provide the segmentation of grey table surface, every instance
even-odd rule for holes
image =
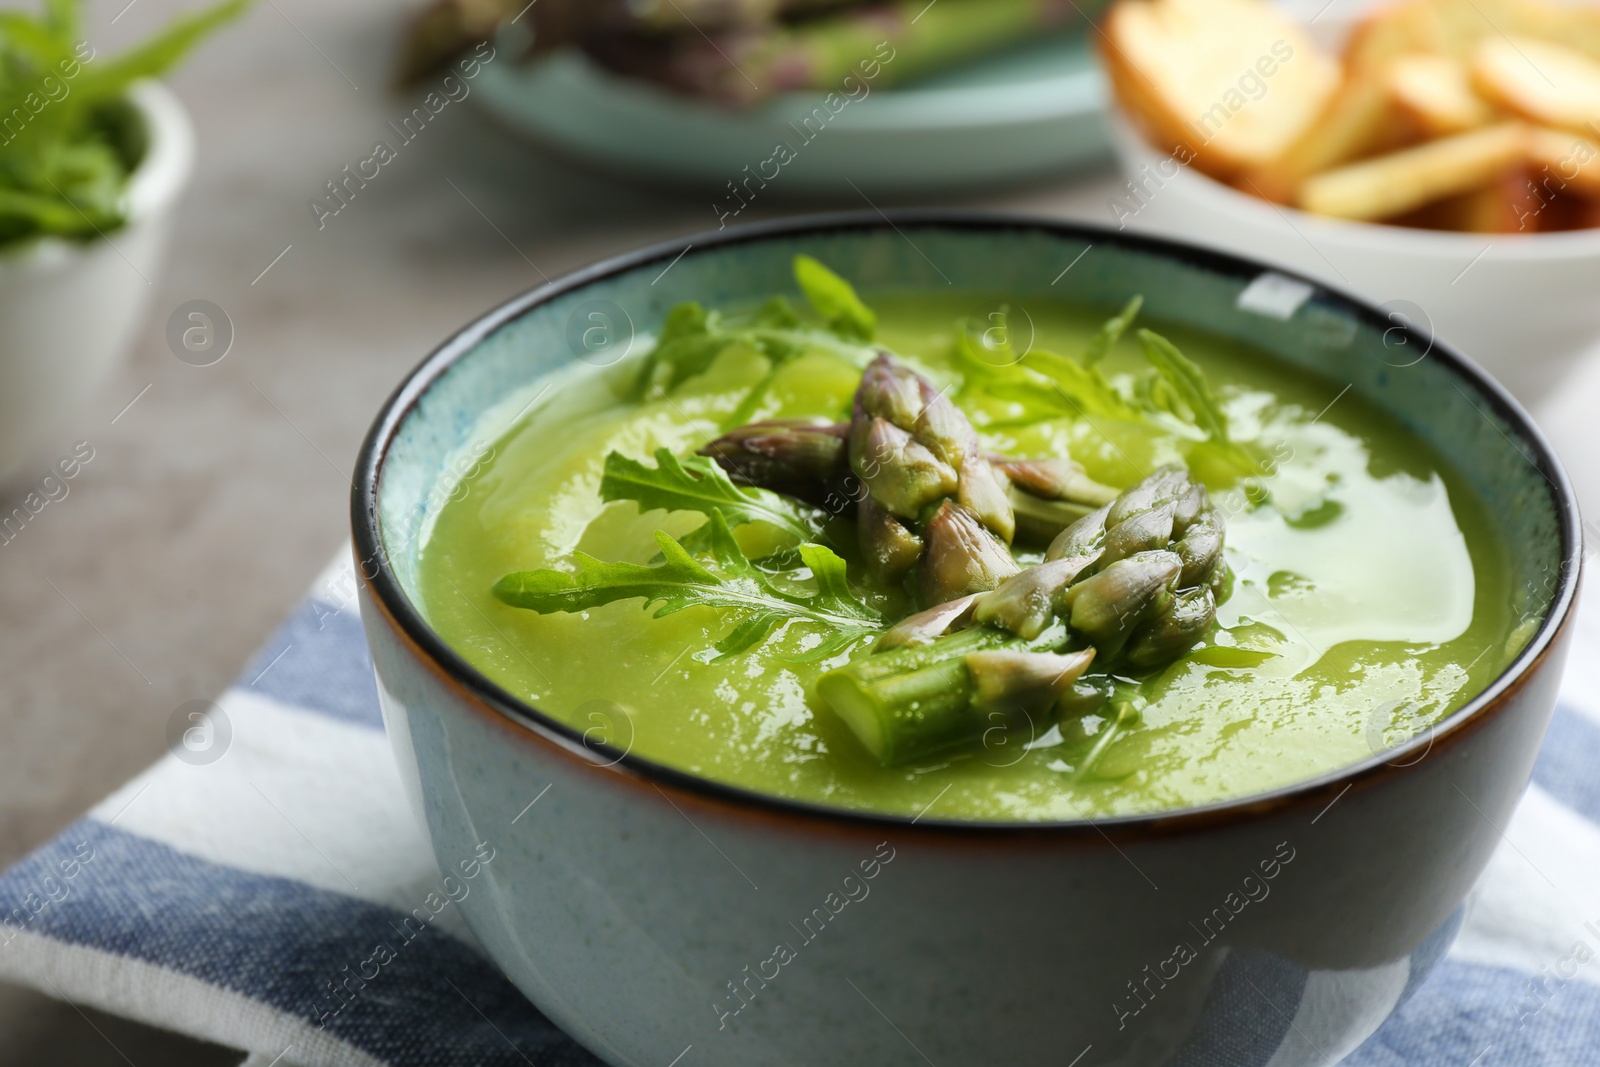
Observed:
[[[137,348],[101,394],[39,454],[39,469],[77,440],[90,441],[96,456],[70,489],[0,554],[0,866],[17,859],[163,753],[167,719],[181,703],[219,693],[345,539],[348,480],[358,443],[378,405],[406,371],[455,328],[506,297],[610,253],[713,225],[713,190],[665,188],[593,172],[522,145],[467,106],[453,106],[320,231],[308,204],[343,167],[367,156],[389,122],[409,109],[387,84],[399,8],[390,0],[267,0],[172,79],[199,128],[200,159]],[[0,1065],[232,1064],[240,1055],[0,984]],[[1600,394],[1600,357],[1535,408],[1591,505],[1600,502],[1600,458],[1591,413]],[[1068,176],[1046,187],[964,198],[958,202],[1105,222],[1115,179],[1106,171]],[[237,335],[230,355],[211,368],[188,367],[167,350],[163,325],[173,309],[192,298],[212,300],[228,313]],[[114,0],[91,9],[87,37],[105,50],[149,32],[182,5],[165,0]],[[773,199],[768,213],[816,206]],[[844,186],[834,206],[853,205]]]

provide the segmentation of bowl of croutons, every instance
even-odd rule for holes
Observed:
[[[1575,359],[1600,342],[1600,5],[1539,0],[1408,0],[1371,6],[1354,18],[1340,17],[1338,2],[1309,7],[1304,18],[1264,0],[1119,0],[1104,17],[1099,49],[1117,102],[1111,124],[1128,180],[1106,206],[1113,223],[1168,233],[1272,261],[1374,300],[1424,336],[1446,336],[1527,400],[1549,393]],[[1410,339],[1393,361],[1398,368],[1426,357]]]

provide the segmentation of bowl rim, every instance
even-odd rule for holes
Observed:
[[[513,695],[470,664],[432,629],[401,586],[383,548],[378,507],[383,468],[396,432],[434,384],[496,331],[558,297],[648,266],[674,262],[696,249],[706,253],[771,240],[844,232],[937,228],[996,234],[1011,231],[1117,245],[1247,281],[1269,271],[1305,283],[1319,296],[1382,331],[1396,328],[1392,319],[1365,299],[1283,269],[1203,247],[1094,225],[1025,214],[947,209],[864,211],[795,216],[680,237],[606,258],[511,298],[482,315],[441,344],[403,379],[381,408],[360,448],[352,478],[351,517],[357,576],[378,609],[435,674],[504,720],[519,735],[546,742],[593,765],[743,812],[757,811],[823,826],[876,828],[964,835],[1044,835],[1069,838],[1167,834],[1248,820],[1290,806],[1301,807],[1421,764],[1437,742],[1462,736],[1511,706],[1511,697],[1543,662],[1573,615],[1582,564],[1582,533],[1575,493],[1559,460],[1536,424],[1505,388],[1452,346],[1435,338],[1430,352],[1522,437],[1520,451],[1550,487],[1560,537],[1560,567],[1552,602],[1535,634],[1511,664],[1462,707],[1430,729],[1366,759],[1272,789],[1203,805],[1121,816],[1030,822],[932,818],[840,808],[761,792],[707,778],[602,743]]]

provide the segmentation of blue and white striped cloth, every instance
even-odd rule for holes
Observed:
[[[488,963],[445,894],[425,841],[414,825],[383,732],[346,556],[340,559],[218,703],[226,720],[194,751],[181,747],[106,799],[61,835],[0,877],[0,976],[57,997],[246,1050],[246,1066],[557,1067],[598,1062],[548,1022]],[[1466,913],[1397,967],[1351,974],[1306,972],[1267,955],[1240,955],[1221,971],[1203,1027],[1181,1060],[1199,1067],[1283,1067],[1344,1061],[1360,1067],[1578,1065],[1600,1060],[1600,820],[1600,606],[1590,598],[1557,715],[1533,781]],[[1318,1040],[1318,1018],[1337,1015],[1354,982],[1404,1004],[1386,1024],[1376,1012],[1364,1040],[1331,1047]],[[1245,980],[1274,999],[1283,1023],[1265,1026]],[[1415,964],[1449,950],[1427,981],[1417,981]],[[392,948],[381,968],[368,964],[378,943]]]

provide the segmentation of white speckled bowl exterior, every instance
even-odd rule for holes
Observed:
[[[1507,394],[1441,342],[1423,362],[1397,369],[1384,335],[1396,328],[1378,309],[1315,286],[1291,310],[1263,315],[1239,300],[1262,267],[1193,248],[1047,222],[974,216],[877,214],[794,221],[703,238],[668,245],[602,265],[514,300],[448,342],[402,385],[378,419],[361,455],[352,509],[366,620],[389,737],[442,866],[470,855],[479,840],[497,848],[486,891],[462,904],[471,927],[512,981],[555,1021],[612,1065],[691,1065],[961,1065],[1237,1064],[1329,1063],[1361,1043],[1424,976],[1452,938],[1461,905],[1526,784],[1555,698],[1578,578],[1580,542],[1573,494],[1544,441]],[[586,300],[610,300],[644,328],[680,299],[736,304],[790,288],[789,261],[800,250],[819,256],[869,290],[945,287],[1069,297],[1109,307],[1143,291],[1148,316],[1242,339],[1352,386],[1452,455],[1521,545],[1515,588],[1539,630],[1514,665],[1482,695],[1425,736],[1315,781],[1207,808],[1087,823],[997,827],[824,810],[715,785],[610,749],[513,698],[456,656],[430,631],[416,602],[414,530],[481,411],[569,359],[567,320]]]

